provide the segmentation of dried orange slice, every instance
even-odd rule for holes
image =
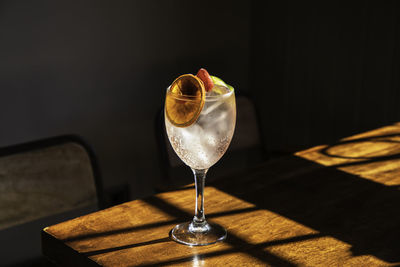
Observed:
[[[205,99],[205,88],[203,82],[197,77],[191,74],[185,74],[178,77],[172,84],[168,90],[166,95],[165,106],[166,117],[174,126],[181,127],[185,127],[189,126],[195,122],[199,116],[204,105]]]

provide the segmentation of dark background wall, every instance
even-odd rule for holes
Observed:
[[[157,112],[162,106],[166,87],[180,74],[197,72],[200,67],[207,67],[210,72],[218,75],[231,82],[239,90],[248,91],[249,31],[250,4],[246,2],[216,1],[204,1],[200,4],[184,0],[166,1],[54,1],[47,0],[30,1],[0,1],[0,120],[1,124],[0,145],[4,146],[59,134],[74,133],[83,136],[93,147],[98,156],[105,187],[109,188],[128,183],[134,198],[153,193],[153,180],[159,176],[153,122]]]
[[[264,131],[265,142],[269,150],[290,152],[314,145],[329,143],[346,136],[391,123],[400,119],[399,66],[400,6],[397,1],[265,1],[255,2],[252,17],[253,30],[251,76],[251,92],[259,107]]]
[[[264,141],[269,152],[287,153],[316,144],[335,142],[338,138],[400,120],[399,97],[399,4],[395,1],[207,1],[201,3],[181,0],[169,1],[0,1],[0,120],[1,124],[0,145],[4,146],[59,134],[74,133],[81,135],[93,146],[98,156],[106,189],[128,183],[134,198],[153,193],[153,183],[160,175],[157,165],[157,148],[155,143],[153,121],[163,102],[164,90],[174,78],[183,73],[196,72],[199,67],[205,67],[212,73],[223,78],[236,88],[236,92],[249,95],[255,102],[259,112]]]

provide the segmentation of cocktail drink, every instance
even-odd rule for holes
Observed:
[[[201,69],[196,76],[188,74],[178,77],[167,90],[165,105],[165,124],[168,137],[173,149],[182,161],[191,168],[194,174],[196,191],[196,202],[195,215],[192,221],[177,225],[171,232],[171,236],[175,241],[188,245],[207,245],[226,239],[226,230],[221,226],[207,222],[204,213],[204,189],[206,174],[209,168],[215,164],[225,153],[233,136],[236,119],[236,109],[234,89],[220,79],[209,75],[206,70]]]
[[[197,170],[208,169],[220,159],[227,149],[230,143],[234,130],[236,117],[235,100],[234,92],[223,86],[215,85],[214,90],[206,94],[205,102],[201,112],[195,122],[189,126],[185,127],[175,127],[167,118],[165,121],[167,133],[171,144],[174,150],[185,164],[192,168]],[[168,92],[170,98],[175,98],[178,102],[183,97],[175,96]],[[192,101],[190,100],[182,100],[185,101]]]

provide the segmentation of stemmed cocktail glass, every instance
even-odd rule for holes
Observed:
[[[226,230],[219,225],[207,222],[204,213],[204,192],[205,180],[208,169],[220,159],[226,151],[233,136],[236,119],[236,109],[234,89],[217,77],[209,76],[205,70],[201,69],[197,75],[186,74],[177,78],[167,90],[165,106],[165,122],[167,134],[173,149],[183,162],[191,168],[194,174],[196,193],[196,200],[195,215],[192,221],[180,224],[174,227],[171,232],[171,237],[176,241],[183,244],[195,246],[211,244],[226,239]]]

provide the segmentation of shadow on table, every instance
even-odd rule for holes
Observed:
[[[386,135],[372,138],[366,138],[339,143],[320,151],[326,156],[359,159],[363,159],[363,162],[353,162],[327,167],[296,156],[291,156],[274,164],[270,164],[262,171],[250,178],[246,187],[240,186],[246,177],[237,177],[227,182],[222,181],[214,185],[220,190],[255,204],[259,209],[266,209],[274,212],[319,231],[324,236],[331,236],[351,245],[351,250],[354,256],[369,254],[388,262],[400,262],[400,215],[399,211],[400,199],[399,185],[389,186],[361,177],[347,173],[336,168],[340,167],[353,166],[368,168],[365,164],[374,163],[387,164],[386,161],[400,159],[400,154],[396,153],[374,157],[351,157],[332,154],[335,146],[354,144],[358,142],[385,142],[397,142],[388,140],[382,140],[382,138],[400,137],[400,135]]]

